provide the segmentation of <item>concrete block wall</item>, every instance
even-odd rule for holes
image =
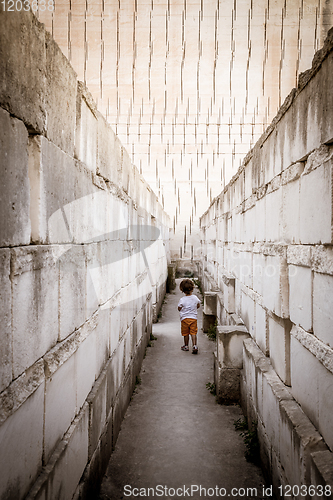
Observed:
[[[279,486],[290,485],[333,484],[320,457],[325,455],[332,462],[333,446],[332,395],[333,379],[333,255],[332,222],[333,199],[332,190],[333,168],[333,90],[327,78],[333,68],[333,29],[331,29],[323,48],[314,57],[312,68],[300,76],[297,89],[293,89],[270,126],[247,156],[237,174],[201,218],[202,248],[201,280],[205,291],[216,290],[221,298],[217,311],[220,324],[233,325],[235,313],[241,318],[252,338],[244,341],[243,363],[244,367],[241,382],[243,404],[250,421],[257,422],[263,461],[268,476],[272,478],[277,496]]]
[[[132,164],[124,147],[96,108],[88,89],[81,83],[57,45],[31,12],[8,12],[1,10],[0,15],[0,158],[2,177],[0,201],[1,222],[0,243],[1,275],[0,300],[1,314],[0,359],[0,499],[16,499],[95,498],[98,485],[111,453],[141,365],[153,322],[165,294],[169,253],[169,220],[147,183]]]

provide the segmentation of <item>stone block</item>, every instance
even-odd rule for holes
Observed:
[[[121,381],[118,377],[118,358],[117,353],[114,353],[112,357],[109,360],[105,368],[106,372],[107,386],[106,413],[108,416],[114,404],[115,397],[117,393],[120,386]]]
[[[113,224],[114,196],[107,188],[102,177],[93,175],[93,184],[98,187],[99,187],[87,201],[89,201],[89,209],[91,212],[91,226],[87,235],[83,240],[88,240],[92,239],[96,241],[108,239],[109,240],[115,240],[113,232],[114,228]],[[102,185],[95,181],[102,179]],[[86,200],[84,197],[82,201]]]
[[[84,250],[82,245],[72,245],[63,247],[64,252],[58,260],[59,270],[59,340],[63,340],[76,329],[83,324],[86,318],[85,313],[86,283],[86,271]]]
[[[46,67],[45,32],[44,27],[30,11],[13,12],[1,10],[0,33],[0,72],[2,76],[0,84],[0,103],[11,115],[15,116],[24,122],[29,130],[35,133],[41,133],[45,131],[46,123],[45,98],[46,82]]]
[[[30,186],[30,211],[31,233],[31,242],[36,244],[47,242],[47,221],[45,213],[45,196],[43,192],[43,171],[41,161],[41,157],[42,141],[45,140],[42,136],[34,135],[29,136],[28,145],[28,167]]]
[[[240,370],[231,368],[219,368],[218,381],[216,394],[217,398],[217,401],[221,404],[236,402],[238,402],[240,398]]]
[[[278,497],[280,493],[278,489],[278,488],[287,484],[289,484],[284,470],[279,458],[279,457],[275,451],[276,450],[271,450],[271,471],[270,469],[271,476],[271,480],[273,488],[273,491],[277,493],[276,494]]]
[[[248,388],[248,392],[258,413],[260,418],[270,430],[268,434],[273,441],[277,435],[273,425],[278,425],[276,418],[271,416],[270,412],[275,410],[279,400],[285,399],[292,399],[291,395],[279,378],[273,368],[272,365],[252,339],[248,339],[243,341],[244,347],[244,354],[243,358],[244,362],[244,371],[246,375],[246,383]],[[272,423],[266,419],[273,420]]]
[[[235,312],[235,279],[233,278],[229,278],[227,279],[223,279],[222,287],[223,293],[223,305],[227,312],[231,314]]]
[[[328,450],[324,451],[319,451],[311,453],[310,476],[310,484],[315,487],[315,493],[312,498],[317,500],[325,495],[325,498],[332,500],[333,496],[333,453]],[[323,485],[323,490],[319,487]],[[323,493],[321,494],[321,490]]]
[[[219,292],[217,294],[217,306],[216,310],[217,314],[216,316],[218,323],[223,325],[228,323],[224,321],[222,321],[222,317],[225,318],[227,317],[227,313],[223,305],[223,293]],[[222,287],[222,282],[221,284],[221,289]]]
[[[256,236],[256,232],[258,229],[258,237],[260,237],[259,230],[260,229],[256,228],[255,219],[256,215],[256,211],[255,207],[252,207],[244,212],[243,217],[244,217],[243,224],[243,236],[242,234],[243,241],[247,242],[251,242],[255,241]]]
[[[97,309],[98,305],[106,304],[109,299],[112,298],[117,291],[121,289],[122,279],[122,273],[118,270],[122,268],[122,253],[123,243],[120,241],[112,241],[106,240],[101,242],[85,245],[87,272],[86,281],[87,299],[86,305],[87,311],[87,317],[93,313]]]
[[[0,464],[1,468],[0,483],[0,494],[1,498],[25,498],[32,484],[36,479],[42,467],[43,435],[44,395],[44,382],[39,387],[3,424],[0,428],[0,439],[1,443]]]
[[[271,450],[269,440],[267,435],[265,431],[265,428],[259,419],[257,425],[257,430],[260,447],[260,464],[264,477],[270,477],[271,479],[272,457]],[[267,493],[266,494],[268,497]]]
[[[303,161],[298,161],[300,162],[293,163],[283,170],[281,176],[281,181],[282,185],[290,184],[294,181],[298,180],[302,174],[304,170],[305,165]],[[296,194],[296,192],[293,193]]]
[[[280,410],[279,414],[280,424],[280,444],[279,448],[280,454],[280,461],[284,468],[287,480],[287,484],[294,485],[310,484],[310,454],[314,451],[320,451],[326,449],[322,436],[318,432],[296,402],[291,400],[285,401],[280,402]]]
[[[241,314],[241,307],[242,289],[242,285],[239,280],[235,280],[235,310],[237,315],[240,316]]]
[[[126,331],[132,319],[132,305],[130,300],[129,291],[129,287],[127,286],[121,290],[120,301],[120,309],[121,311],[120,316],[120,320],[119,337],[122,337]]]
[[[118,305],[110,310],[110,352],[111,356],[112,354],[115,350],[117,348],[120,336],[120,323],[121,307],[122,306]]]
[[[76,122],[75,145],[75,157],[85,164],[89,170],[96,173],[97,161],[97,131],[98,127],[96,107],[91,95],[82,82],[78,82],[78,86],[76,106]]]
[[[319,273],[326,274],[333,276],[333,247],[331,246],[325,247],[327,246],[311,246],[311,253],[309,256],[309,266],[311,266],[314,271]]]
[[[252,260],[252,256],[251,252],[239,252],[238,256],[239,258],[238,267],[237,272],[238,272],[237,276],[243,284],[250,288],[254,287],[253,286],[253,273]]]
[[[282,320],[274,316],[275,317],[270,316],[268,321],[269,329],[269,353],[272,364],[275,370],[281,379],[286,385],[290,385],[290,336],[291,324],[289,320]]]
[[[333,331],[332,327],[333,315],[333,276],[316,273],[314,273],[313,286],[313,331],[317,338],[318,338],[326,344],[333,348]]]
[[[67,243],[76,242],[81,243],[95,236],[98,229],[94,231],[94,213],[92,209],[94,201],[94,194],[99,189],[92,184],[91,174],[83,166],[43,137],[31,138],[29,150],[30,155],[29,164],[30,183],[34,192],[34,198],[32,202],[32,223],[33,241],[37,243]]]
[[[100,490],[100,486],[103,479],[104,472],[103,467],[101,453],[101,442],[99,442],[97,448],[94,453],[86,467],[82,479],[79,484],[72,500],[88,500],[91,498],[98,498]]]
[[[203,332],[206,333],[208,332],[209,328],[215,325],[216,317],[212,315],[206,315],[203,311],[202,316],[202,324]]]
[[[49,495],[50,499],[55,498],[59,498],[60,494],[67,498],[72,498],[83,473],[88,460],[88,439],[89,417],[88,405],[85,405],[78,416],[77,416],[66,434],[65,438],[67,446],[55,467],[52,483],[52,488]]]
[[[68,60],[63,54],[51,35],[45,30],[46,66],[45,109],[47,114],[46,135],[48,139],[62,150],[72,156],[74,153],[74,145],[76,114],[77,76],[70,64]]]
[[[83,473],[88,460],[88,437],[89,415],[88,405],[86,403],[82,410],[72,423],[61,442],[53,454],[49,462],[27,497],[27,500],[51,500],[55,498],[73,498],[77,489],[77,486]]]
[[[118,380],[120,387],[123,382],[123,381],[125,374],[125,341],[123,336],[121,340],[120,340],[118,348],[115,353],[117,360],[116,365],[117,363],[117,382]]]
[[[315,269],[315,265],[314,261],[317,261],[317,256],[315,256],[315,249],[320,247],[313,247],[302,245],[289,245],[287,248],[287,260],[288,264],[292,264],[298,266],[309,267],[313,266]]]
[[[121,152],[121,160],[120,167],[121,173],[120,171],[121,186],[127,194],[128,192],[129,194],[129,188],[130,180],[132,173],[132,165],[130,157],[126,149],[122,145]]]
[[[277,189],[277,190],[266,195],[265,199],[266,205],[266,227],[265,231],[266,241],[275,242],[280,241],[282,214],[283,203],[282,194],[282,189]]]
[[[245,341],[243,344],[243,369],[241,370],[242,378],[244,379],[244,383],[246,387],[246,392],[241,395],[246,398],[246,415],[250,415],[252,411],[251,407],[255,403],[253,403],[256,398],[256,384],[254,375],[255,371],[255,363],[253,353],[254,346]]]
[[[267,255],[265,261],[266,259],[265,267],[263,271],[263,299],[265,307],[274,313],[278,316],[285,318],[289,316],[289,293],[288,270],[286,259],[283,257],[275,255]]]
[[[130,370],[125,378],[124,378],[121,389],[118,393],[115,399],[112,416],[113,426],[113,448],[115,447],[116,441],[119,434],[121,424],[132,395],[134,386]]]
[[[78,409],[82,407],[95,382],[96,374],[96,368],[97,358],[96,354],[97,346],[96,328],[89,335],[79,346],[75,354],[75,355],[77,386],[76,401]]]
[[[291,265],[288,266],[289,274],[289,300],[290,320],[297,325],[299,325],[307,331],[312,331],[312,272],[310,268]]]
[[[30,186],[28,174],[28,132],[22,122],[12,117],[4,110],[0,108],[0,148],[1,152],[0,167],[2,174],[2,178],[0,192],[0,203],[1,227],[0,246],[14,246],[30,244],[31,233],[30,214]]]
[[[222,368],[234,368],[241,369],[243,366],[243,341],[250,337],[246,326],[217,326],[217,352],[218,360]]]
[[[124,241],[123,244],[122,250],[120,256],[121,257],[119,262],[118,263],[119,268],[121,265],[121,272],[122,280],[121,285],[122,287],[126,287],[129,283],[129,270],[131,255],[131,250],[130,246],[127,241]],[[150,264],[150,268],[151,272],[154,272],[154,263]]]
[[[255,211],[255,241],[259,242],[262,241],[266,241],[266,197],[263,197],[257,201],[254,209]]]
[[[255,387],[254,393],[255,397],[254,402],[255,410],[258,416],[257,416],[256,420],[258,423],[262,421],[264,403],[263,394],[264,374],[272,372],[272,367],[266,358],[259,358],[259,362],[255,363],[256,371],[253,373],[254,377],[253,384]]]
[[[134,356],[136,352],[136,348],[138,341],[137,335],[138,329],[138,323],[142,324],[141,323],[141,317],[136,316],[134,319],[132,324],[131,327],[132,332],[131,333],[131,351]]]
[[[0,249],[0,267],[1,271],[0,282],[0,313],[1,319],[0,348],[0,393],[9,385],[12,379],[12,334],[11,327],[12,317],[11,312],[12,308],[11,304],[12,300],[11,293],[10,268],[10,249]]]
[[[232,233],[231,235],[232,241],[239,242],[243,241],[243,216],[240,212],[239,214],[237,211],[233,214],[232,221]]]
[[[206,315],[212,315],[216,316],[216,312],[217,302],[216,292],[205,292],[204,295],[204,306],[203,310]]]
[[[269,336],[268,323],[268,319],[266,311],[260,304],[256,303],[255,306],[256,328],[256,341],[258,345],[264,354],[268,356],[269,354]]]
[[[56,265],[58,254],[58,248],[50,246],[31,246],[12,249],[12,309],[13,321],[12,325],[13,351],[13,374],[15,378],[42,356],[57,342],[58,336],[58,270]]]
[[[292,393],[321,434],[331,449],[333,440],[331,429],[332,429],[332,414],[333,416],[332,402],[333,354],[332,350],[320,341],[312,334],[310,334],[298,327],[293,326],[292,330],[291,341],[291,371]],[[306,371],[303,369],[306,365]]]
[[[300,179],[285,184],[282,188],[283,194],[281,233],[283,241],[290,243],[300,243]]]
[[[264,280],[264,275],[266,262],[265,257],[266,256],[261,253],[253,253],[253,290],[257,292],[259,295],[263,296],[264,292],[263,286]]]
[[[75,356],[70,356],[67,361],[59,367],[46,382],[45,399],[45,419],[44,442],[44,454],[43,458],[46,463],[49,461],[51,455],[62,438],[71,425],[76,413],[77,380],[75,366]]]
[[[102,115],[98,112],[97,114],[98,126],[98,133],[97,137],[98,143],[98,148],[97,152],[98,156],[97,163],[97,172],[105,178],[117,184],[119,183],[118,172],[118,164],[121,151],[121,146],[119,141],[111,127],[106,121]]]
[[[65,206],[65,211],[67,218],[71,220],[70,230],[75,243],[98,241],[102,240],[101,236],[110,223],[111,215],[105,212],[110,209],[107,202],[107,197],[104,192],[96,186],[92,180],[95,177],[85,167],[83,163],[76,161],[75,164],[76,170],[75,172],[78,179],[75,185],[74,197],[71,203]],[[98,222],[98,211],[101,213]]]
[[[131,363],[132,355],[134,356],[136,354],[132,352],[132,342],[133,328],[132,323],[128,328],[124,336],[124,366],[125,372],[127,371],[130,364]]]
[[[292,334],[291,337],[291,388],[293,395],[302,407],[304,411],[314,423],[317,427],[319,423],[319,394],[317,370],[318,366],[318,362],[313,354],[306,349]],[[304,366],[306,366],[306,370],[304,370]]]
[[[253,299],[242,290],[241,299],[241,313],[240,315],[251,337],[256,338],[256,330],[255,307],[255,303]]]
[[[217,346],[216,361],[214,367],[214,375],[217,391],[217,398],[220,403],[228,403],[240,400],[240,375],[243,364],[243,359],[242,355],[243,349],[243,340],[249,337],[247,330],[245,326],[220,326],[217,330]]]
[[[85,245],[84,248],[86,256],[86,269],[87,267],[86,276],[86,317],[89,317],[97,310],[100,303],[102,281],[101,262],[98,258],[97,249],[97,243],[90,243],[92,244]]]
[[[128,194],[131,199],[131,200],[135,201],[137,197],[137,188],[139,179],[138,176],[139,175],[138,171],[135,166],[136,165],[131,164],[130,174],[129,179],[129,187]],[[160,214],[158,214],[158,219],[160,219]]]
[[[333,373],[326,369],[318,360],[318,376],[319,398],[319,423],[318,430],[323,437],[329,448],[333,451],[333,435],[332,431],[333,427]]]
[[[262,418],[266,428],[266,432],[268,437],[271,444],[271,448],[275,450],[275,452],[279,454],[280,427],[279,408],[279,400],[276,396],[275,392],[274,387],[277,383],[273,376],[269,373],[264,375],[262,382],[262,397],[263,403],[262,414]]]
[[[332,160],[329,160],[319,167],[301,176],[300,197],[300,239],[302,244],[332,244]]]

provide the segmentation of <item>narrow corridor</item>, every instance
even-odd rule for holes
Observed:
[[[198,340],[199,352],[198,356],[179,350],[182,343],[177,305],[181,294],[178,279],[176,291],[166,296],[159,322],[153,326],[153,333],[157,338],[147,352],[140,375],[141,380],[126,413],[114,452],[111,457],[100,495],[101,500],[115,500],[145,496],[166,498],[188,496],[195,498],[230,496],[234,498],[262,498],[263,477],[259,468],[244,459],[244,442],[232,423],[242,416],[239,406],[219,406],[206,387],[207,382],[213,382],[213,352],[215,343],[210,341],[202,331],[202,307],[200,307]],[[257,488],[257,495],[250,495],[248,488]],[[245,488],[234,496],[233,488]],[[195,294],[201,295],[196,287]]]

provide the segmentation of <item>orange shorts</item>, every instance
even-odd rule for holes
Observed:
[[[197,333],[197,319],[187,318],[186,318],[181,321],[181,334],[184,336],[186,336],[190,334],[192,335],[196,335]]]

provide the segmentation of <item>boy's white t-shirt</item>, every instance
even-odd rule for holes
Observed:
[[[198,297],[196,295],[192,294],[187,296],[183,296],[180,300],[178,304],[178,307],[182,306],[182,309],[178,312],[180,312],[180,320],[187,319],[185,318],[197,319],[197,304],[201,302],[200,301]]]

